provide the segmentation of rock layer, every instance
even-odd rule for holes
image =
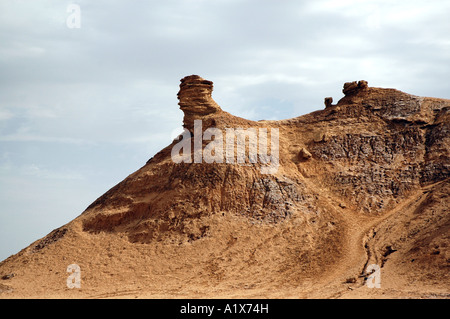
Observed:
[[[201,119],[206,116],[211,114],[220,112],[221,108],[217,104],[212,98],[213,82],[204,79],[196,75],[190,75],[181,79],[180,89],[177,95],[178,96],[180,109],[184,112],[184,118],[183,123],[185,128],[192,130],[193,128],[193,123],[194,119]]]

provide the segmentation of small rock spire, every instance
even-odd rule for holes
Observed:
[[[177,95],[179,102],[180,109],[184,112],[184,127],[190,130],[193,128],[193,120],[200,119],[205,116],[221,111],[220,107],[212,98],[213,82],[204,79],[197,75],[191,75],[181,78],[180,89]]]
[[[342,91],[346,96],[355,94],[361,90],[363,90],[367,88],[368,86],[368,82],[364,80],[363,80],[356,82],[357,81],[352,82],[348,82],[344,83],[344,86]]]

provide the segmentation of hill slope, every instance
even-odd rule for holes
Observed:
[[[184,113],[185,135],[158,153],[142,167],[96,200],[77,218],[0,263],[0,297],[89,298],[138,297],[153,298],[199,297],[252,298],[388,298],[393,297],[448,298],[450,294],[449,266],[450,262],[449,240],[450,100],[419,97],[391,89],[369,87],[365,81],[345,83],[343,91],[345,95],[335,106],[326,98],[326,109],[288,120],[254,122],[234,116],[222,110],[211,97],[213,83],[195,75],[182,78],[178,95],[180,108]],[[276,152],[271,147],[277,132],[279,137],[278,166],[269,174],[263,170],[269,165],[260,158],[244,157],[243,163],[218,162],[222,155],[217,147],[208,157],[205,152],[212,144],[205,134],[200,142],[194,139],[209,128],[228,136],[229,131],[239,135],[238,128],[255,130],[258,143],[268,131],[267,151],[273,156]],[[81,289],[68,289],[66,267],[75,263],[81,268]],[[367,267],[372,264],[380,266],[381,288],[370,288],[366,285]],[[184,140],[192,149],[185,153],[192,162],[174,162],[173,150]],[[204,151],[202,161],[196,160],[196,144]],[[194,124],[201,120],[201,130]],[[206,163],[213,155],[216,161]],[[250,155],[251,142],[246,148]]]

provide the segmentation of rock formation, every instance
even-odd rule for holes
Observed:
[[[181,79],[180,89],[177,95],[178,96],[180,109],[184,112],[184,117],[183,124],[185,128],[192,129],[194,119],[203,119],[207,116],[216,113],[221,112],[221,108],[217,104],[211,97],[213,89],[213,82],[206,80],[196,75],[190,75],[192,76],[187,76]]]
[[[326,97],[324,100],[325,107],[327,108],[332,106],[333,98],[331,97]]]
[[[302,160],[307,160],[311,158],[312,156],[312,155],[307,149],[303,148],[302,147],[299,153],[299,158]]]
[[[449,237],[450,117],[450,100],[414,96],[397,90],[369,87],[366,81],[344,83],[342,98],[334,106],[331,99],[325,100],[326,108],[300,117],[278,121],[251,121],[236,117],[222,110],[212,98],[213,83],[195,75],[182,78],[178,95],[180,108],[184,113],[183,125],[193,134],[193,120],[202,120],[204,130],[213,127],[224,131],[228,128],[279,130],[279,169],[273,174],[262,174],[260,168],[264,163],[247,160],[243,163],[174,163],[170,154],[177,140],[156,154],[142,167],[96,200],[78,217],[0,264],[0,276],[16,275],[4,281],[1,296],[111,297],[131,294],[143,297],[370,297],[449,297]],[[82,269],[82,292],[77,293],[65,286],[65,266],[77,263]],[[365,286],[366,270],[369,264],[380,265],[382,277],[382,289],[370,289]]]
[[[344,85],[342,92],[346,95],[350,95],[355,94],[360,91],[366,89],[368,86],[368,82],[363,80],[357,82],[356,81],[350,82],[346,82]]]

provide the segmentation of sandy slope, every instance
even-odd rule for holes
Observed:
[[[390,237],[398,241],[411,230],[398,224],[398,219],[411,222],[415,220],[418,207],[433,191],[424,195],[422,190],[414,196],[401,208],[374,220],[359,217],[354,214],[345,215],[345,227],[340,244],[341,258],[316,270],[307,268],[316,261],[300,255],[303,231],[295,231],[295,217],[284,225],[257,225],[249,223],[244,217],[228,216],[213,217],[209,222],[216,227],[210,236],[190,243],[178,244],[163,243],[151,244],[133,244],[117,234],[84,234],[78,222],[67,224],[68,235],[39,252],[23,251],[2,264],[2,273],[16,273],[14,278],[2,281],[2,298],[213,298],[449,298],[448,263],[439,255],[447,253],[448,231],[442,233],[439,227],[432,235],[437,242],[426,245],[407,241],[395,252],[387,256],[381,271],[381,288],[368,288],[361,276],[367,262],[379,263],[384,256],[376,248],[395,241],[370,242],[368,249],[364,246],[376,229],[377,236]],[[82,289],[70,289],[66,287],[66,266],[75,262],[81,267]],[[426,214],[416,227],[423,227],[424,220],[434,215],[430,208],[421,214]],[[442,227],[448,227],[448,219],[442,211],[437,219],[447,219]],[[414,254],[406,250],[410,245],[421,251]],[[324,255],[336,253],[327,247],[321,251]],[[444,251],[437,255],[432,251],[437,245]],[[390,232],[392,227],[396,228],[395,235]],[[447,196],[449,187],[446,182],[445,189]],[[431,188],[443,188],[442,184]]]

